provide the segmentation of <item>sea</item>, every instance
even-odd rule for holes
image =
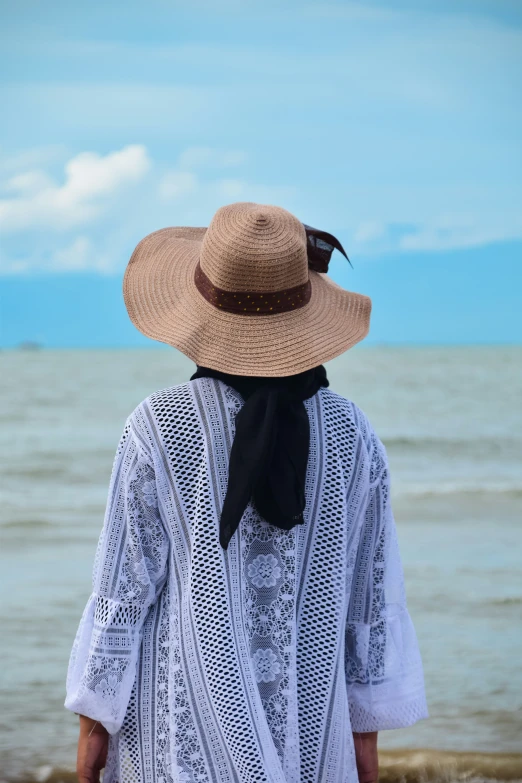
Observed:
[[[522,780],[522,346],[395,347],[361,345],[326,365],[332,389],[354,401],[364,410],[387,448],[391,469],[392,499],[406,579],[406,592],[423,659],[430,717],[410,728],[379,733],[381,781]],[[151,392],[186,381],[195,369],[190,361],[169,347],[109,350],[5,350],[0,352],[1,482],[0,518],[1,644],[0,687],[0,781],[73,782],[79,719],[63,707],[67,664],[75,632],[90,591],[95,548],[102,524],[113,457],[126,417]]]

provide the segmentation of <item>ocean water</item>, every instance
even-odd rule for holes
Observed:
[[[405,572],[408,601],[423,656],[430,718],[409,729],[380,733],[382,780],[522,779],[522,415],[522,347],[409,348],[360,346],[327,365],[332,388],[355,401],[367,413],[389,452],[392,481],[392,496]],[[90,592],[94,553],[103,518],[113,457],[127,415],[151,391],[188,380],[194,365],[172,349],[108,351],[5,351],[0,354],[1,479],[0,522],[1,639],[0,694],[0,780],[74,781],[78,717],[63,708],[67,662],[79,618]]]

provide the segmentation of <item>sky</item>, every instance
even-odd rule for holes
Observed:
[[[158,345],[139,334],[127,318],[121,294],[122,274],[136,243],[149,232],[169,225],[207,226],[218,206],[239,200],[282,205],[308,224],[335,234],[346,248],[354,269],[340,256],[331,262],[331,274],[340,285],[372,296],[372,324],[367,343],[522,343],[522,4],[517,0],[410,0],[351,2],[221,0],[217,2],[162,0],[135,2],[0,0],[0,97],[4,111],[0,131],[0,347],[12,347],[30,339],[51,347]]]

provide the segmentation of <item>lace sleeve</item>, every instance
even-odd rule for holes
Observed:
[[[345,649],[345,665],[352,731],[367,732],[406,727],[428,716],[424,687],[423,669],[415,631],[407,608],[403,573],[396,528],[390,501],[390,483],[387,456],[383,444],[372,434],[372,456],[369,493],[363,525],[355,557],[353,581],[346,626]]]
[[[129,418],[119,444],[113,467],[104,522],[96,552],[93,574],[93,591],[84,610],[76,635],[70,657],[67,678],[65,708],[100,721],[111,734],[116,733],[122,725],[135,678],[142,627],[149,608],[159,593],[166,578],[168,555],[168,539],[160,516],[153,463]]]

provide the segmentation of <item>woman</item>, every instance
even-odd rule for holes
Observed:
[[[323,365],[367,336],[371,300],[338,287],[325,274],[334,247],[345,253],[335,237],[305,226],[285,209],[242,202],[219,209],[208,228],[166,228],[147,236],[135,249],[124,276],[124,297],[131,320],[145,335],[175,346],[198,364],[191,381],[150,394],[128,417],[116,454],[104,524],[94,566],[93,591],[80,622],[68,669],[66,707],[80,715],[78,770],[81,783],[97,781],[99,769],[106,763],[104,783],[351,783],[377,780],[377,731],[410,725],[427,716],[421,660],[405,597],[402,570],[390,501],[387,453],[364,413],[352,402],[330,390]]]

